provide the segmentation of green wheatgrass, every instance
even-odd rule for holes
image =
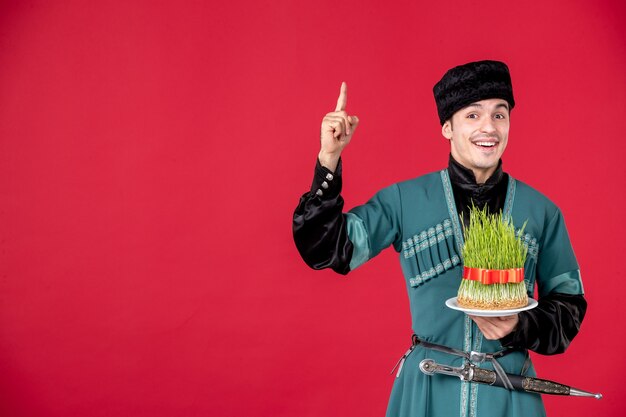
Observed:
[[[521,240],[526,223],[517,237],[514,226],[510,220],[504,218],[501,212],[497,214],[489,214],[486,205],[482,210],[472,206],[470,213],[469,227],[464,227],[465,242],[462,250],[465,266],[471,268],[480,268],[494,270],[516,268],[523,268],[527,253],[527,248]],[[508,309],[524,306],[528,303],[525,282],[485,285],[473,280],[462,279],[457,298],[459,305],[479,309]]]

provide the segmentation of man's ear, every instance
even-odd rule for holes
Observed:
[[[451,140],[452,138],[452,127],[451,120],[449,119],[447,120],[446,120],[442,126],[442,134],[446,139]]]

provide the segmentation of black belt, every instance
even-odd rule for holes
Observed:
[[[406,359],[415,348],[419,345],[425,348],[464,358],[471,362],[476,363],[491,362],[496,373],[503,382],[505,388],[513,391],[514,388],[506,373],[496,359],[503,357],[513,352],[521,350],[514,348],[506,348],[500,351],[492,353],[484,353],[472,351],[468,352],[456,349],[446,346],[426,341],[414,334],[412,337],[412,345],[393,368],[391,374],[398,367],[398,371],[395,377],[399,377],[403,366]],[[530,359],[527,350],[523,349],[526,355],[526,359],[522,368],[521,375],[525,375],[530,365]]]

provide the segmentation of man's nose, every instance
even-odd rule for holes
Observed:
[[[485,133],[492,133],[496,132],[494,121],[489,117],[485,118],[483,118],[481,126],[481,131]]]

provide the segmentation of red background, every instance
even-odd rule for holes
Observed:
[[[625,184],[624,144],[626,49],[626,8],[621,1],[464,2],[286,1],[232,2],[121,2],[2,2],[0,14],[0,416],[381,416],[394,378],[388,372],[408,345],[411,332],[407,299],[395,253],[390,249],[346,278],[306,268],[291,240],[291,212],[311,182],[321,120],[335,105],[341,80],[349,82],[348,112],[358,115],[362,123],[344,156],[346,208],[363,202],[382,186],[445,167],[449,148],[441,136],[431,89],[447,68],[475,59],[502,59],[510,65],[517,100],[504,169],[548,195],[563,210],[582,270],[589,308],[581,333],[564,356],[535,357],[539,375],[605,394],[604,400],[545,397],[549,415],[623,415],[623,377],[626,372],[624,320]]]

